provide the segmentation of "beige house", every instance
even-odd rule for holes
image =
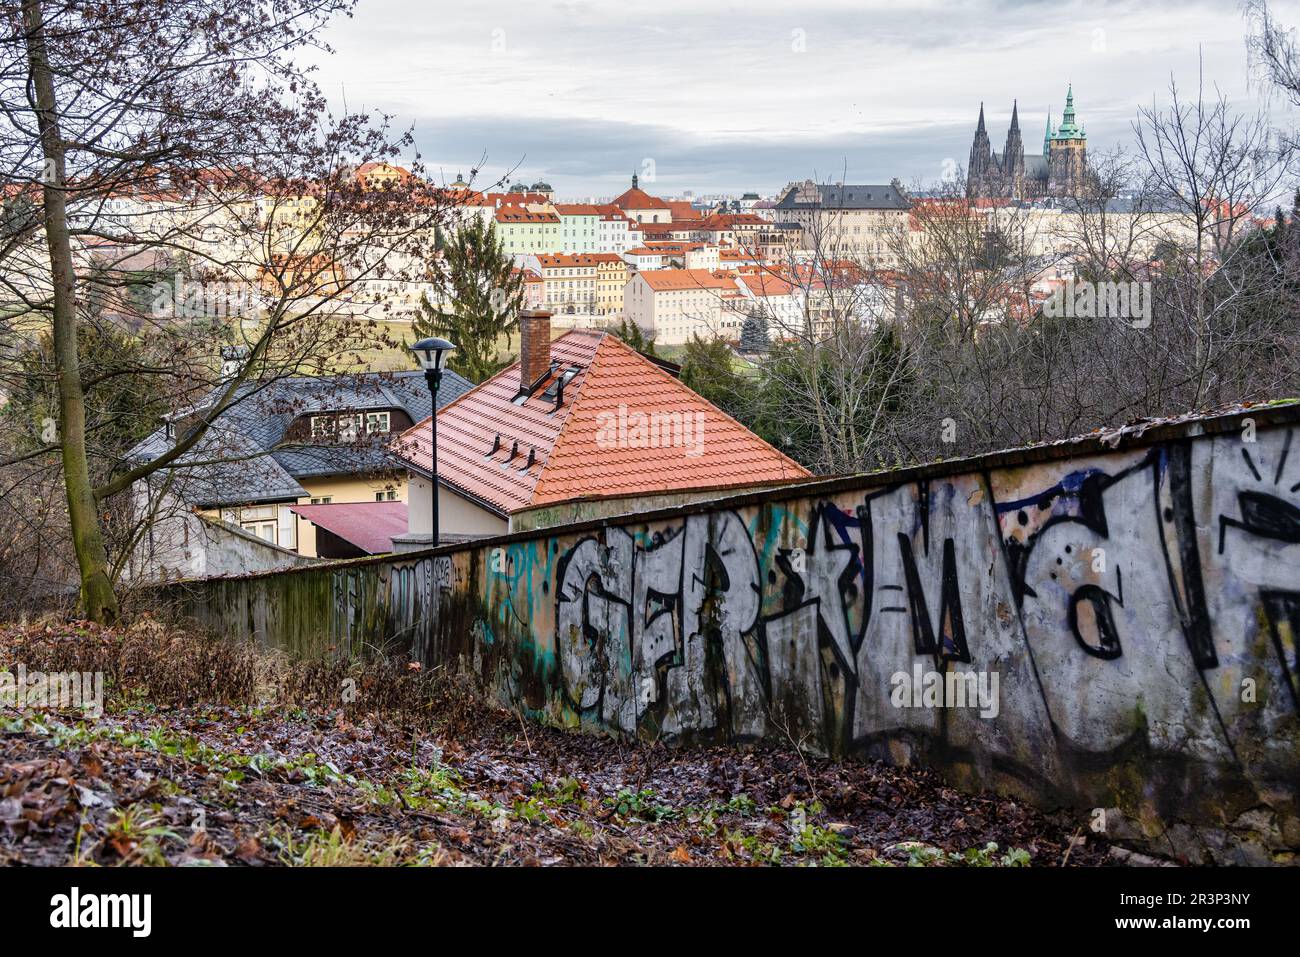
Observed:
[[[624,317],[648,333],[653,333],[657,342],[666,345],[684,344],[695,334],[705,337],[721,333],[724,302],[739,295],[734,279],[701,269],[665,269],[638,271],[628,282],[624,295]]]
[[[773,208],[778,222],[797,225],[800,245],[804,250],[818,250],[822,255],[850,259],[879,268],[896,264],[893,252],[896,243],[908,235],[910,201],[896,181],[890,184],[846,184],[820,185],[808,180],[788,185]]]

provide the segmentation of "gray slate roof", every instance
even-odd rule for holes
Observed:
[[[414,423],[430,416],[433,403],[422,371],[391,373],[368,373],[327,377],[290,377],[263,384],[250,384],[240,391],[238,400],[213,423],[199,442],[180,459],[175,486],[186,501],[196,505],[213,506],[294,499],[308,494],[298,479],[335,475],[358,475],[394,467],[387,450],[388,435],[376,436],[373,441],[311,446],[300,444],[279,448],[290,425],[303,414],[402,408]],[[128,456],[134,460],[150,460],[164,453],[177,440],[168,438],[165,425],[136,446]],[[453,371],[445,370],[438,395],[439,408],[473,388],[473,384]]]
[[[814,203],[800,201],[798,188],[787,191],[774,208],[778,210],[825,209],[893,209],[905,210],[911,207],[906,197],[892,184],[847,184],[837,185],[823,184],[817,186],[819,201]]]

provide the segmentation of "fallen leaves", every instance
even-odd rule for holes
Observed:
[[[1019,802],[956,791],[931,772],[864,761],[834,762],[783,751],[726,747],[679,749],[542,728],[478,701],[469,713],[457,702],[455,723],[407,726],[386,716],[327,708],[272,708],[194,700],[164,708],[137,700],[88,722],[80,715],[32,715],[0,724],[0,862],[45,865],[86,864],[269,865],[292,864],[671,865],[675,866],[898,863],[918,856],[953,863],[973,848],[1022,849],[1038,863],[1094,864],[1108,859],[1104,841],[1071,842],[1071,835]]]

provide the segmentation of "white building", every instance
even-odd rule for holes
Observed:
[[[722,333],[723,303],[739,295],[734,279],[716,276],[707,270],[669,269],[640,271],[630,279],[624,293],[624,314],[627,320],[655,336],[657,342],[666,345],[684,345],[694,334],[707,338]]]

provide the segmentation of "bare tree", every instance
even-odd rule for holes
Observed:
[[[50,365],[5,365],[9,380],[54,377],[58,396],[57,437],[0,450],[0,459],[13,465],[56,454],[65,488],[69,532],[77,557],[83,613],[97,620],[112,620],[117,610],[103,520],[106,502],[144,478],[180,466],[224,410],[282,376],[333,369],[384,335],[377,325],[376,285],[422,282],[437,223],[454,200],[430,184],[417,158],[407,175],[383,164],[365,176],[368,161],[384,163],[414,149],[410,135],[392,135],[383,116],[330,116],[320,92],[294,58],[300,49],[320,46],[319,33],[329,18],[350,12],[354,0],[143,0],[127,5],[84,4],[73,0],[26,0],[4,6],[0,56],[0,162],[5,190],[0,246],[0,280],[14,337],[28,345],[50,330]],[[150,461],[94,463],[87,394],[101,372],[79,352],[79,332],[90,322],[112,320],[150,340],[152,349],[128,374],[147,378],[175,411],[190,409],[186,429],[166,452]],[[174,294],[140,302],[140,273],[184,275]],[[221,345],[238,345],[233,369],[218,360]]]
[[[1236,268],[1250,248],[1241,240],[1260,212],[1276,201],[1293,166],[1294,146],[1276,135],[1265,114],[1237,114],[1223,93],[1207,99],[1201,75],[1194,100],[1185,100],[1175,80],[1170,82],[1168,108],[1143,107],[1134,126],[1138,152],[1145,164],[1151,189],[1165,204],[1181,213],[1191,232],[1185,243],[1172,236],[1166,248],[1160,296],[1166,312],[1182,321],[1184,334],[1192,345],[1183,375],[1192,386],[1188,399],[1194,408],[1220,393],[1217,370],[1224,351],[1264,345],[1244,322],[1253,305],[1269,295],[1274,283],[1258,269]]]

